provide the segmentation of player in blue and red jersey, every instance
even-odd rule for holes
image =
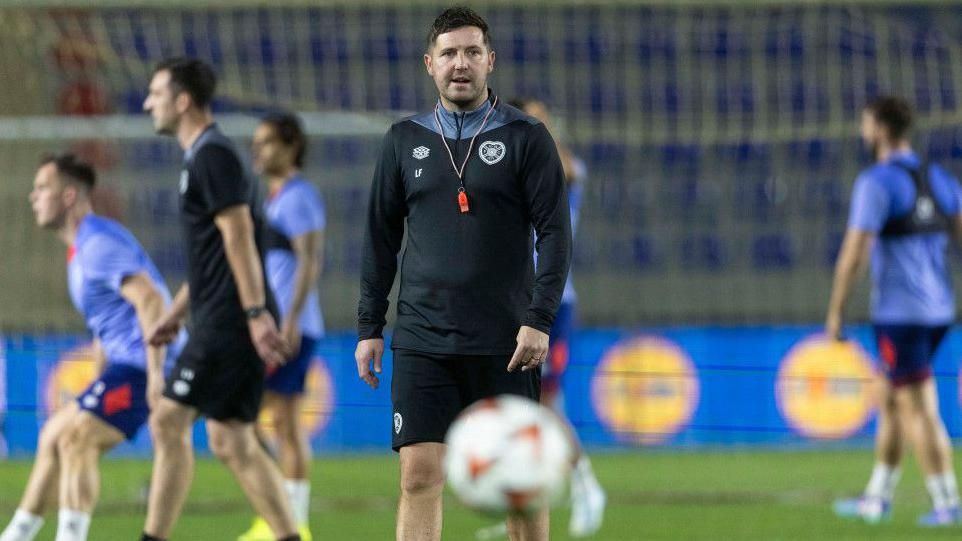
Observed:
[[[143,342],[146,331],[158,319],[171,297],[160,274],[134,236],[118,223],[93,213],[89,197],[96,180],[93,168],[70,154],[46,157],[36,173],[30,199],[37,225],[55,232],[68,247],[68,284],[70,297],[91,332],[105,365],[101,374],[76,400],[53,415],[41,431],[35,462],[25,493],[9,526],[0,535],[2,541],[32,541],[42,525],[46,503],[59,497],[58,541],[85,541],[99,490],[97,462],[101,454],[135,435],[148,418],[149,406],[158,401],[164,385],[165,367],[182,346],[183,335],[168,347],[149,347]]]
[[[909,105],[900,98],[882,97],[863,109],[861,136],[878,162],[862,172],[856,180],[846,235],[836,265],[834,284],[826,321],[827,335],[840,339],[845,306],[860,272],[871,262],[872,293],[870,310],[884,376],[879,382],[879,417],[876,438],[876,464],[862,497],[835,502],[836,514],[876,522],[889,516],[894,489],[899,479],[904,440],[912,443],[935,509],[918,520],[924,527],[962,524],[957,483],[953,468],[951,446],[938,407],[938,398],[931,368],[933,357],[955,317],[955,301],[945,254],[951,236],[958,242],[962,237],[962,190],[957,179],[939,166],[927,163],[912,150],[908,136],[912,117]]]

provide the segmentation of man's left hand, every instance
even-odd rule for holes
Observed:
[[[507,367],[508,372],[512,372],[519,368],[523,371],[536,368],[546,360],[549,344],[549,335],[531,327],[526,326],[522,326],[517,336],[517,347]]]
[[[278,330],[272,315],[265,311],[256,317],[248,320],[248,327],[252,343],[261,359],[270,367],[278,367],[282,365],[291,357],[290,348]]]

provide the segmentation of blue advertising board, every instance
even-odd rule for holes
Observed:
[[[825,340],[814,326],[758,327],[689,327],[581,330],[572,339],[568,370],[563,382],[563,408],[588,447],[629,447],[759,445],[801,445],[831,442],[868,444],[874,425],[873,379],[877,371],[870,328],[854,327],[852,341],[840,343]],[[338,333],[324,339],[318,344],[308,378],[305,405],[301,420],[310,432],[312,447],[319,453],[389,450],[392,412],[390,402],[391,354],[386,354],[381,388],[372,391],[357,376],[353,355],[355,339],[352,333]],[[94,375],[95,366],[87,341],[83,336],[33,335],[4,338],[0,352],[0,380],[4,449],[17,456],[34,452],[39,427],[49,414],[79,392]],[[962,350],[962,334],[952,331],[936,357],[935,370],[944,418],[953,438],[962,435],[956,362]],[[133,442],[121,446],[117,453],[142,454],[149,452],[149,436],[144,429]],[[195,429],[195,444],[200,450],[207,447],[202,423]],[[266,432],[270,434],[270,418],[261,418]]]

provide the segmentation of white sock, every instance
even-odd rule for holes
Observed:
[[[592,468],[591,462],[586,454],[582,454],[576,462],[572,471],[571,480],[573,486],[571,494],[572,498],[576,498],[576,492],[582,496],[586,496],[590,493],[594,493],[603,492]],[[574,490],[574,483],[579,486],[580,490]]]
[[[883,463],[877,462],[874,467],[868,484],[865,490],[865,496],[869,497],[878,498],[888,501],[893,499],[895,489],[900,477],[901,472],[898,466],[893,467]]]
[[[8,526],[0,535],[0,541],[33,541],[42,526],[44,522],[43,517],[35,515],[21,509],[17,509],[14,516]]]
[[[58,525],[56,541],[86,541],[91,519],[91,514],[67,509],[60,509],[58,516]]]
[[[946,506],[950,508],[959,506],[960,502],[959,492],[956,478],[954,473],[952,470],[939,475],[942,486],[943,492],[946,498]]]
[[[933,503],[933,507],[937,510],[942,510],[948,508],[948,500],[943,483],[941,474],[934,474],[932,475],[926,476],[925,483]]]
[[[576,474],[580,476],[582,480],[589,482],[596,481],[590,460],[586,454],[582,454],[576,462],[574,470]]]
[[[309,481],[305,479],[285,479],[284,484],[290,500],[296,522],[300,526],[308,524],[309,513],[310,485]]]

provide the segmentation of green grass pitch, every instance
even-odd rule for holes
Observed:
[[[911,462],[906,466],[890,523],[874,526],[839,520],[832,515],[830,505],[833,498],[858,492],[864,484],[873,461],[870,451],[650,452],[598,454],[593,457],[595,468],[610,498],[604,527],[594,540],[677,540],[958,539],[962,529],[925,531],[915,527],[915,518],[928,508],[928,499],[916,467]],[[398,481],[395,455],[320,457],[314,464],[311,520],[314,540],[392,540]],[[199,459],[190,498],[171,540],[231,541],[248,526],[251,513],[237,486],[224,467],[209,459]],[[102,462],[102,500],[91,526],[92,541],[132,541],[138,538],[143,519],[143,490],[149,475],[150,463],[140,460],[109,459]],[[0,462],[0,520],[5,526],[15,507],[31,465],[25,461]],[[472,540],[476,529],[492,523],[492,519],[467,511],[446,493],[444,540]],[[567,509],[561,508],[552,513],[552,539],[567,539]],[[39,540],[54,539],[56,513],[49,513]]]

